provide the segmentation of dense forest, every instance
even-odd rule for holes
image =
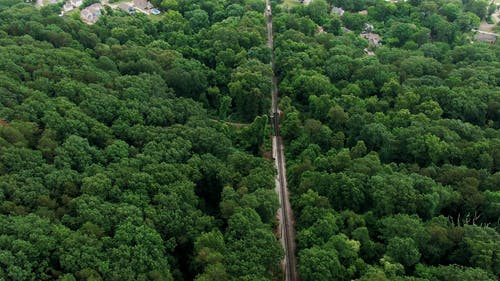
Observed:
[[[271,53],[266,43],[265,2],[261,0],[151,0],[163,13],[155,16],[118,11],[107,7],[96,24],[87,25],[76,16],[59,16],[63,2],[38,8],[21,0],[0,0],[0,280],[242,280],[246,281],[281,280],[282,249],[276,234],[278,199],[274,191],[274,166],[269,158],[271,130],[267,118],[271,104]],[[302,281],[340,280],[473,281],[499,280],[500,272],[500,47],[475,41],[472,30],[495,11],[485,0],[410,0],[397,3],[381,0],[314,0],[307,6],[288,0],[272,2],[275,39],[276,73],[279,81],[282,134],[285,140],[291,200],[296,219],[298,268]],[[360,35],[378,34],[381,44],[372,44]],[[342,13],[332,13],[333,7],[342,7]]]
[[[281,108],[284,112],[282,134],[287,141],[287,161],[293,208],[296,214],[299,271],[303,281],[340,280],[498,280],[500,273],[500,171],[500,47],[473,41],[470,30],[488,15],[486,1],[408,1],[396,4],[384,1],[313,0],[310,5],[293,7],[286,13],[274,14],[276,54],[281,95]],[[379,34],[382,46],[376,48],[359,36],[360,32]],[[344,8],[343,15],[327,13],[332,6]],[[317,31],[321,25],[325,32]]]
[[[185,3],[176,10],[170,9],[162,17],[151,19],[140,13],[133,15],[110,10],[94,25],[86,25],[78,19],[59,17],[60,5],[55,4],[38,9],[29,3],[1,0],[0,23],[0,280],[270,280],[280,275],[279,264],[283,254],[274,232],[278,201],[274,191],[274,175],[272,163],[261,156],[267,137],[267,118],[258,116],[266,111],[270,102],[270,70],[262,3],[229,3],[212,1]],[[226,118],[255,122],[238,130],[217,120]]]

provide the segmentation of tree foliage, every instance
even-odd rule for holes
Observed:
[[[152,1],[156,6],[170,9],[154,18],[138,13],[131,15],[108,10],[95,25],[87,25],[72,17],[59,17],[59,4],[37,9],[34,4],[3,1],[0,5],[0,170],[0,280],[239,280],[243,276],[249,280],[274,280],[278,274],[282,251],[273,230],[278,203],[274,188],[274,174],[271,162],[261,157],[267,148],[267,117],[261,117],[270,107],[270,71],[265,42],[265,21],[253,9],[264,9],[260,4],[248,2],[237,16],[230,2]],[[255,123],[240,130],[214,119],[219,114],[224,118]]]
[[[314,5],[293,7],[288,14],[278,16],[275,41],[279,88],[283,113],[282,134],[286,142],[288,174],[293,206],[297,220],[297,241],[300,273],[303,280],[493,280],[498,276],[497,255],[492,254],[498,247],[498,234],[497,181],[500,120],[496,113],[498,100],[498,44],[471,43],[472,31],[487,14],[486,1],[387,1],[334,1],[327,1],[329,7],[343,8],[345,12],[323,14],[320,8],[324,2],[318,2]],[[309,32],[305,27],[294,24],[309,18],[322,27],[324,31]],[[331,248],[332,240],[338,241],[343,235],[352,251],[343,252],[337,247]],[[361,39],[360,33],[367,37],[379,34],[381,46],[376,47]],[[307,13],[313,9],[318,9],[314,17]]]

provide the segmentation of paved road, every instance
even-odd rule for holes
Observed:
[[[280,238],[285,254],[283,264],[285,276],[285,281],[300,281],[296,267],[297,263],[295,253],[296,246],[295,243],[295,235],[293,213],[290,205],[286,177],[286,171],[283,142],[279,132],[279,115],[277,77],[273,74],[272,81],[272,111],[274,118],[273,127],[274,131],[273,142],[273,157],[275,160],[275,165],[277,170],[276,185],[276,191],[278,194],[281,208],[278,211]],[[271,64],[273,72],[275,72],[275,61],[273,37],[272,16],[270,8],[270,1],[266,0],[266,18],[268,33],[268,45],[271,50],[272,57]]]

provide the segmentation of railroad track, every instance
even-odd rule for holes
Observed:
[[[293,213],[290,205],[286,177],[286,169],[283,143],[280,134],[279,118],[280,112],[278,106],[278,81],[275,75],[275,59],[273,38],[272,15],[270,1],[266,0],[266,8],[265,12],[266,18],[266,23],[268,31],[268,45],[271,50],[271,64],[273,73],[272,80],[272,111],[273,141],[273,154],[277,171],[276,184],[276,192],[278,193],[280,204],[280,208],[278,211],[280,235],[280,239],[285,253],[285,257],[283,263],[284,277],[285,281],[300,281],[296,267],[295,244],[295,233],[293,219]]]

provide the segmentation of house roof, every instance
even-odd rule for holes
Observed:
[[[133,3],[133,4],[139,8],[145,8],[147,4],[147,1],[145,0],[134,0]]]
[[[125,3],[122,3],[118,5],[118,8],[124,11],[128,11],[131,6],[129,4]]]
[[[345,12],[343,8],[341,7],[333,7],[332,12],[332,13],[342,16],[344,13]]]
[[[145,0],[133,0],[133,5],[140,9],[144,9],[146,10],[154,8],[154,7],[149,1]]]
[[[374,46],[378,47],[382,45],[380,42],[381,38],[382,37],[378,34],[374,33],[367,33],[365,32],[360,34],[360,36],[361,36],[369,41],[369,43],[373,45]]]
[[[361,33],[361,36],[367,39],[373,39],[380,40],[381,38],[379,34],[373,33]]]
[[[91,11],[92,12],[98,12],[100,13],[101,8],[102,10],[102,5],[99,3],[95,3],[91,5],[86,8],[87,9]]]
[[[370,56],[374,56],[375,54],[375,53],[367,48],[364,48],[364,51],[366,55]]]
[[[89,6],[81,11],[81,18],[89,22],[96,22],[101,15],[101,12],[102,6],[100,3],[96,3]]]

